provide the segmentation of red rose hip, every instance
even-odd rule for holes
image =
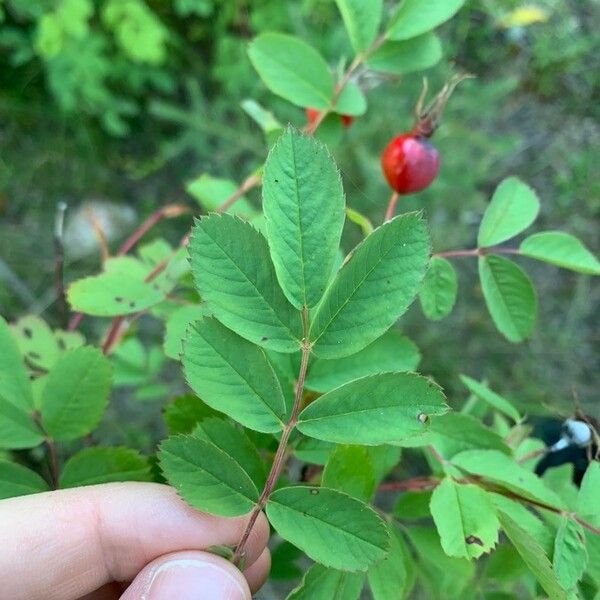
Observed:
[[[428,187],[438,175],[440,164],[439,152],[425,137],[411,133],[406,133],[393,138],[382,153],[381,161],[384,174],[391,188],[400,194],[408,194],[418,192]]]

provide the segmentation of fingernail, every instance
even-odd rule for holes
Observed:
[[[158,567],[151,577],[146,593],[142,595],[142,600],[245,600],[249,598],[242,584],[224,568],[216,564],[195,559],[179,559],[164,563]]]

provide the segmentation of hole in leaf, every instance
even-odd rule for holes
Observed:
[[[121,297],[115,297],[114,300],[119,303],[122,302],[123,302],[123,298]]]
[[[417,418],[418,418],[419,421],[424,424],[428,422],[429,418],[429,416],[428,415],[424,413],[420,413]]]
[[[130,301],[129,303],[129,307],[133,309],[136,305],[134,301]]]
[[[40,354],[36,352],[30,351],[29,353],[28,351],[28,356],[31,358],[35,359],[39,359],[41,358]]]
[[[63,339],[59,339],[58,341],[58,345],[61,350],[65,350],[66,349],[66,345],[64,340]]]
[[[465,542],[468,544],[475,544],[480,546],[484,545],[481,539],[473,535],[470,535],[465,538]]]
[[[262,338],[261,336],[261,341],[264,342],[268,340],[268,337],[267,336],[263,336]]]
[[[310,490],[310,494],[313,495],[317,495],[319,494],[319,490],[317,488],[313,488]]]
[[[24,327],[22,330],[23,333],[26,338],[31,339],[33,334],[31,329],[27,327]]]

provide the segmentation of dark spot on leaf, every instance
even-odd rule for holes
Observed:
[[[41,357],[39,353],[35,352],[28,352],[27,354],[30,358],[35,359],[40,359]]]
[[[30,328],[26,327],[25,326],[22,330],[26,338],[31,339],[32,335],[32,332]]]
[[[129,307],[131,308],[135,308],[136,305],[134,301],[130,301],[129,303]]]
[[[386,280],[386,283],[389,284],[391,283],[390,280]]]
[[[313,495],[317,495],[319,494],[319,490],[317,488],[313,488],[310,490],[310,494]]]
[[[279,183],[279,180],[277,179],[274,180],[275,183]]]
[[[429,416],[428,415],[424,413],[420,413],[418,416],[418,420],[422,423],[424,424],[428,422],[429,418]]]
[[[263,336],[262,338],[261,336],[261,341],[264,342],[268,340],[268,337],[267,336]]]
[[[121,297],[115,297],[114,300],[119,303],[122,302],[123,302],[123,298]]]
[[[470,535],[465,538],[465,542],[468,544],[475,544],[480,546],[484,545],[481,539],[473,535]]]
[[[61,350],[65,350],[66,349],[66,345],[64,340],[63,339],[59,339],[58,341],[58,345]]]

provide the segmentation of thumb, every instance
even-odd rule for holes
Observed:
[[[236,567],[225,559],[207,552],[192,551],[174,553],[160,557],[145,567],[138,575],[120,599],[122,600],[251,600],[251,594],[246,579]]]

